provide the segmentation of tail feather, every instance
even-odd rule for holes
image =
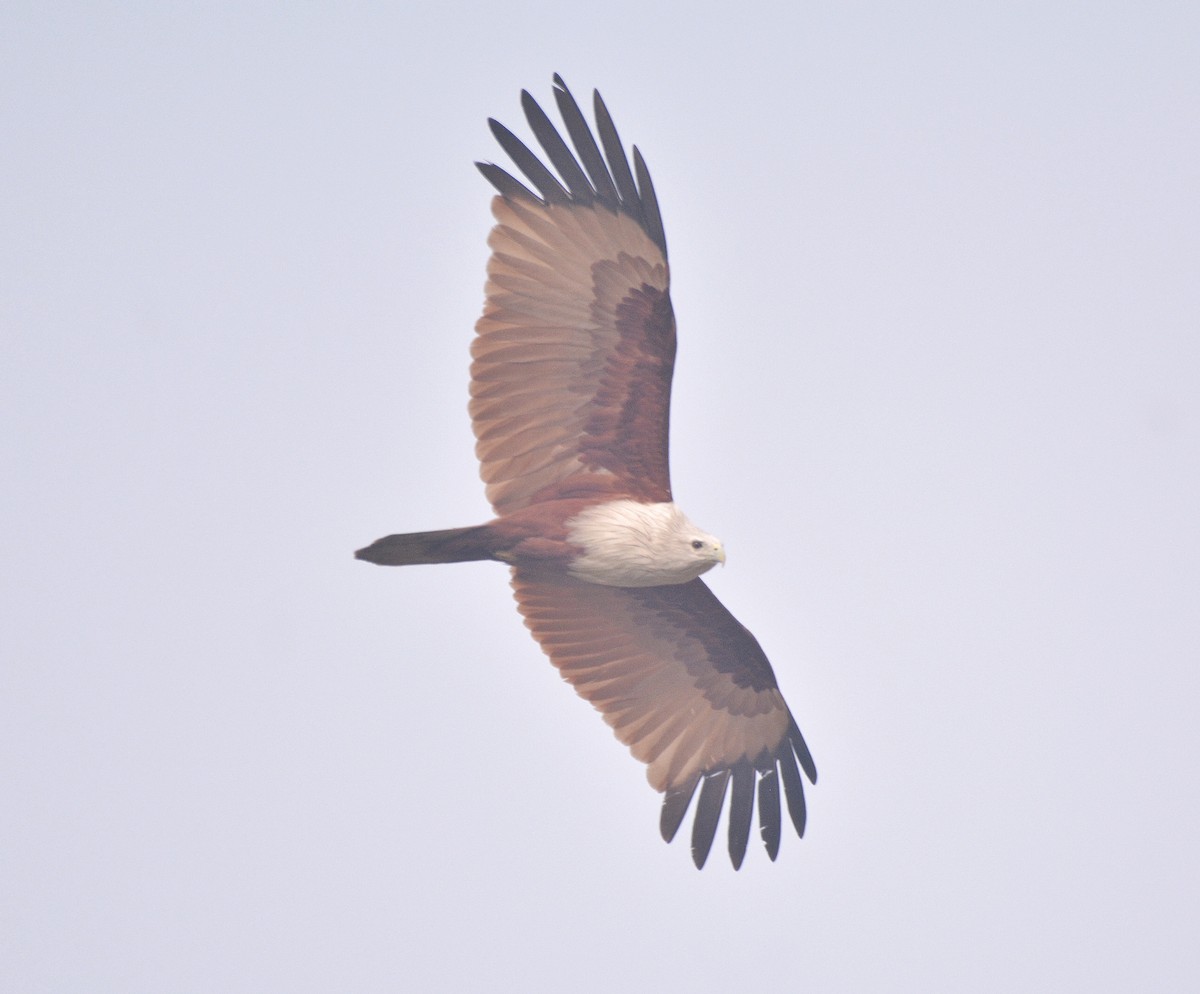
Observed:
[[[495,558],[494,542],[489,525],[386,536],[355,552],[355,558],[382,565],[432,564],[486,560]]]

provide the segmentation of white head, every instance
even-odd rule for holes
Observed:
[[[576,516],[569,524],[569,541],[584,551],[570,564],[570,571],[581,579],[612,586],[655,586],[684,583],[694,579],[726,559],[721,541],[696,527],[672,502],[648,504],[626,499],[594,505]]]

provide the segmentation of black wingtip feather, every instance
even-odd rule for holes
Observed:
[[[810,751],[797,724],[793,718],[790,727],[788,737],[799,761],[801,767],[811,783],[815,785],[817,781],[817,771]]]
[[[660,818],[660,831],[665,842],[672,842],[699,787],[692,829],[692,857],[697,868],[703,868],[710,853],[728,785],[730,798],[728,822],[728,840],[731,863],[736,871],[743,863],[754,818],[755,793],[757,797],[759,832],[770,861],[777,860],[781,844],[782,800],[786,800],[789,816],[799,837],[804,837],[807,813],[805,793],[796,754],[791,747],[769,754],[765,752],[754,762],[744,760],[728,768],[707,773],[665,793]],[[812,765],[810,755],[804,772],[808,773]],[[816,777],[814,768],[809,779]]]
[[[595,192],[586,174],[542,108],[527,90],[522,90],[521,98],[526,117],[536,138],[564,182],[572,202],[588,205],[595,201]]]
[[[547,203],[569,203],[571,198],[559,181],[528,147],[505,126],[493,118],[488,120],[489,127],[497,141],[529,181],[540,191],[542,199]]]
[[[806,822],[806,805],[801,777],[791,749],[784,749],[779,757],[779,766],[782,777],[785,797],[790,817],[798,835],[803,838]]]
[[[492,186],[505,198],[511,200],[526,200],[534,202],[540,202],[540,198],[504,170],[492,163],[476,162],[475,165]]]
[[[773,763],[769,769],[761,770],[758,785],[758,798],[760,833],[769,858],[774,862],[778,856],[781,839],[781,814],[779,790],[779,780],[776,767]]]
[[[670,843],[675,836],[686,814],[698,782],[697,777],[682,786],[666,792],[660,815],[660,831],[665,842]]]
[[[704,776],[693,824],[692,843],[692,856],[697,869],[702,869],[711,849],[724,799],[725,792],[730,773],[727,768]]]
[[[598,91],[594,93],[595,133],[559,73],[553,75],[555,98],[573,149],[530,93],[523,89],[520,102],[537,141],[557,176],[528,146],[493,118],[488,121],[492,133],[520,172],[538,192],[531,191],[499,167],[479,168],[503,197],[547,203],[600,204],[631,217],[666,256],[666,243],[660,208],[648,170],[639,150],[634,146],[632,170],[610,113]]]
[[[728,841],[730,857],[735,870],[740,869],[745,855],[749,839],[753,814],[755,783],[755,772],[748,762],[744,761],[735,765],[732,769],[732,788],[730,794],[730,800],[728,824]]]
[[[635,175],[642,205],[645,230],[652,240],[666,251],[665,233],[655,190],[647,167],[636,144],[632,149]]]
[[[560,76],[555,75],[555,99],[569,135],[595,190],[597,199],[615,211],[619,208],[619,199],[613,182],[595,139],[578,104]]]
[[[630,167],[613,120],[598,90],[593,92],[594,111],[601,144],[620,197],[622,207],[640,222],[645,218],[641,203]]]

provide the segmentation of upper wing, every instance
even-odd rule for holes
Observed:
[[[703,780],[692,831],[692,854],[697,866],[702,866],[710,850],[729,780],[732,788],[728,825],[729,851],[735,868],[741,865],[750,832],[757,778],[760,831],[771,860],[777,855],[780,839],[780,775],[793,824],[802,837],[806,814],[802,782],[796,762],[814,784],[817,772],[806,744],[779,691],[771,666],[752,634],[730,614],[699,578],[683,585],[633,588],[609,587],[577,581],[563,574],[514,569],[513,585],[519,609],[542,648],[579,694],[594,704],[635,757],[648,764],[650,785],[665,793],[661,822],[662,834],[669,842],[679,827],[697,785]]]
[[[671,500],[668,466],[668,411],[675,352],[675,323],[668,293],[668,268],[661,219],[649,175],[635,146],[633,172],[600,95],[595,93],[595,109],[603,155],[566,85],[555,75],[555,97],[576,150],[574,154],[532,97],[524,91],[521,100],[532,129],[561,181],[514,135],[494,120],[489,122],[498,141],[541,195],[536,195],[495,164],[476,164],[501,195],[492,202],[497,224],[491,233],[485,306],[472,347],[470,411],[488,498],[500,516],[540,500],[584,496],[629,497],[650,501]]]

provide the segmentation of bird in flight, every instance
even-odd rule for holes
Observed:
[[[496,190],[483,313],[473,341],[469,408],[483,480],[496,517],[481,526],[387,536],[356,552],[358,558],[384,566],[494,560],[508,565],[519,612],[552,663],[645,765],[651,787],[664,794],[659,827],[666,842],[675,836],[697,791],[690,849],[697,868],[707,860],[728,792],[728,853],[740,869],[751,833],[756,795],[760,836],[772,861],[781,842],[781,796],[798,835],[804,836],[806,809],[801,771],[816,784],[814,761],[757,640],[719,601],[699,576],[726,559],[723,543],[691,522],[674,502],[668,468],[669,402],[676,343],[663,224],[649,172],[635,145],[630,164],[600,93],[593,93],[597,140],[561,77],[554,75],[554,96],[573,150],[529,92],[522,91],[522,109],[551,169],[504,125],[488,120],[495,138],[533,189],[491,162],[476,165]]]

